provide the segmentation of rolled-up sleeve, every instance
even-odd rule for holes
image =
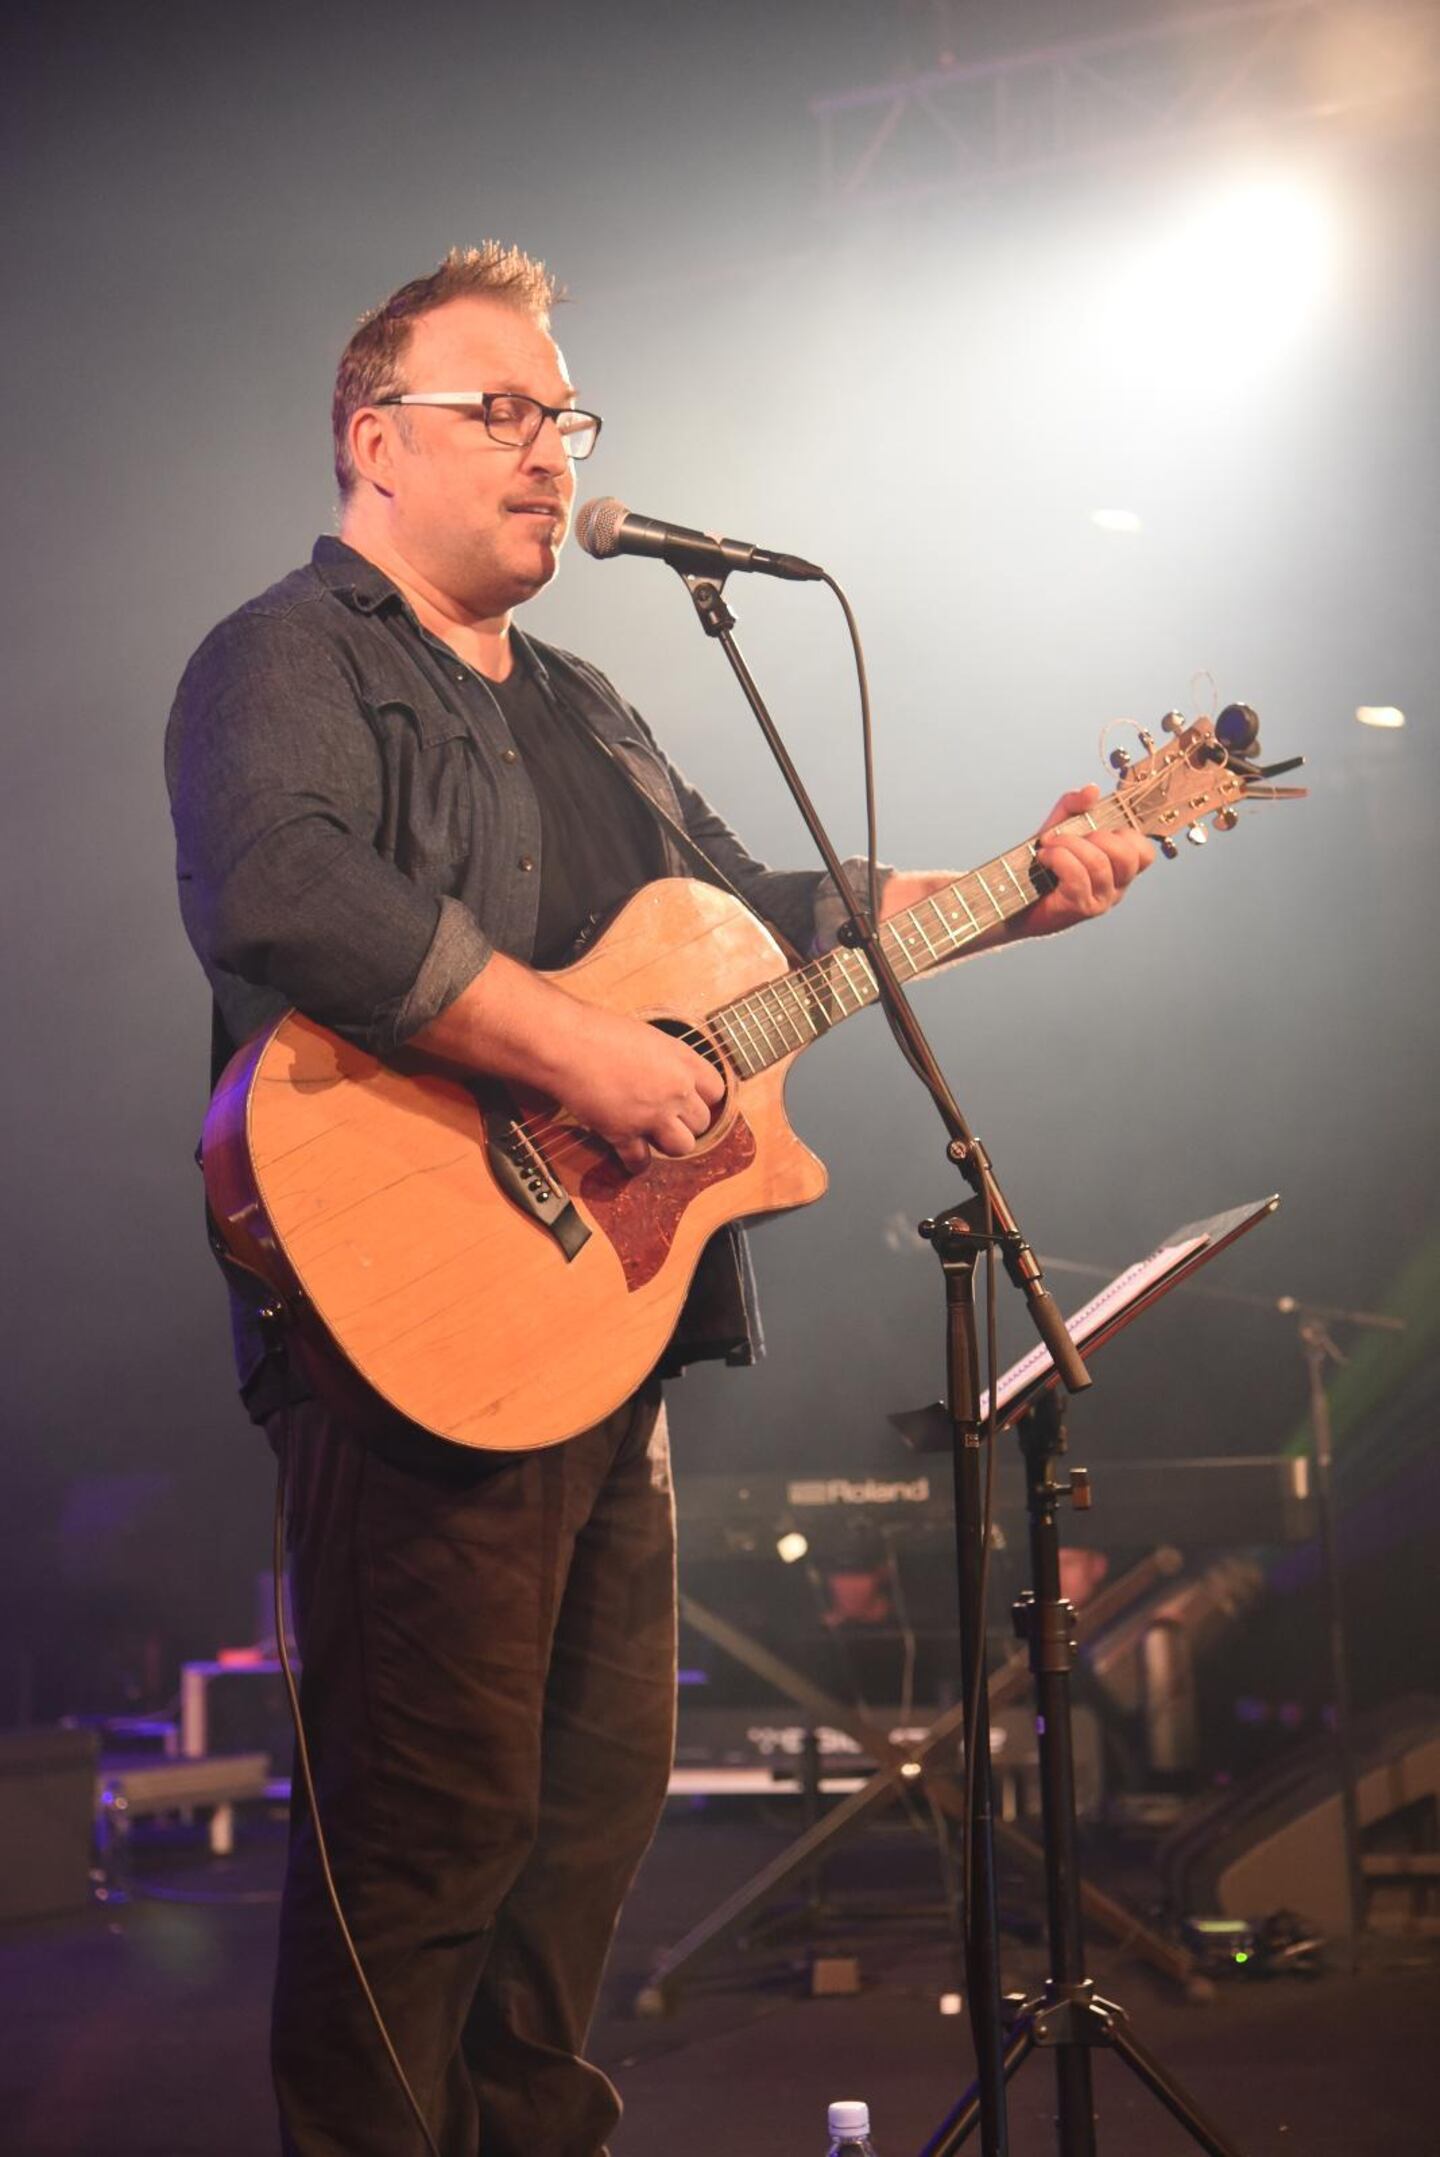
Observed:
[[[308,608],[280,614],[246,611],[221,624],[199,649],[181,682],[167,732],[166,769],[176,835],[182,911],[188,934],[213,983],[228,976],[268,991],[376,1054],[395,1047],[446,1007],[487,964],[494,947],[464,904],[425,891],[375,850],[386,782],[363,691],[346,650],[318,633]]]

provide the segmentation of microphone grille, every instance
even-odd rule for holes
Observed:
[[[581,548],[593,557],[606,559],[617,552],[620,528],[629,513],[625,504],[612,496],[588,501],[581,506],[575,521],[575,536]]]

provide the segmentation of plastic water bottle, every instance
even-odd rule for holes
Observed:
[[[828,2113],[830,2144],[828,2157],[876,2157],[875,2147],[870,2138],[870,2122],[868,2104],[851,2100],[831,2102]]]

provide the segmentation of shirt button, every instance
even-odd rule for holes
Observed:
[[[502,761],[512,765],[518,761],[518,751],[512,746],[507,746],[500,751]]]
[[[519,857],[517,866],[520,871],[526,873],[532,872],[534,868],[534,860],[527,855]]]

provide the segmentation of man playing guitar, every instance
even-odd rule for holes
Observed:
[[[513,628],[512,614],[555,576],[581,461],[598,438],[550,332],[554,285],[538,263],[494,244],[453,254],[364,319],[341,358],[333,408],[341,536],[212,631],[184,674],[166,740],[183,915],[216,997],[217,1064],[290,1008],[335,1048],[475,1076],[553,1105],[632,1179],[703,1149],[727,1081],[704,1047],[549,979],[583,931],[653,879],[718,876],[801,955],[824,951],[840,909],[822,875],[757,864],[596,669]],[[617,2096],[582,2051],[618,1909],[660,1814],[673,1740],[675,1616],[673,1522],[659,1376],[563,1443],[507,1442],[503,1396],[483,1452],[448,1443],[400,1416],[362,1417],[238,1307],[241,1390],[284,1462],[306,1733],[330,1864],[363,1967],[436,2148],[454,2157],[595,2157],[619,2115]],[[295,1806],[275,1993],[274,2066],[287,2151],[360,2157],[420,2146],[333,1921],[314,1824],[302,1795]],[[1152,852],[1124,820],[1040,840],[1046,893],[971,946],[1057,930],[1111,909]],[[705,1248],[668,1358],[746,1354],[748,1269],[728,1225]],[[887,874],[886,919],[950,885],[953,875]],[[493,1349],[545,1372],[546,1342],[508,1321]],[[1089,789],[1063,797],[1041,832],[1093,804]]]

